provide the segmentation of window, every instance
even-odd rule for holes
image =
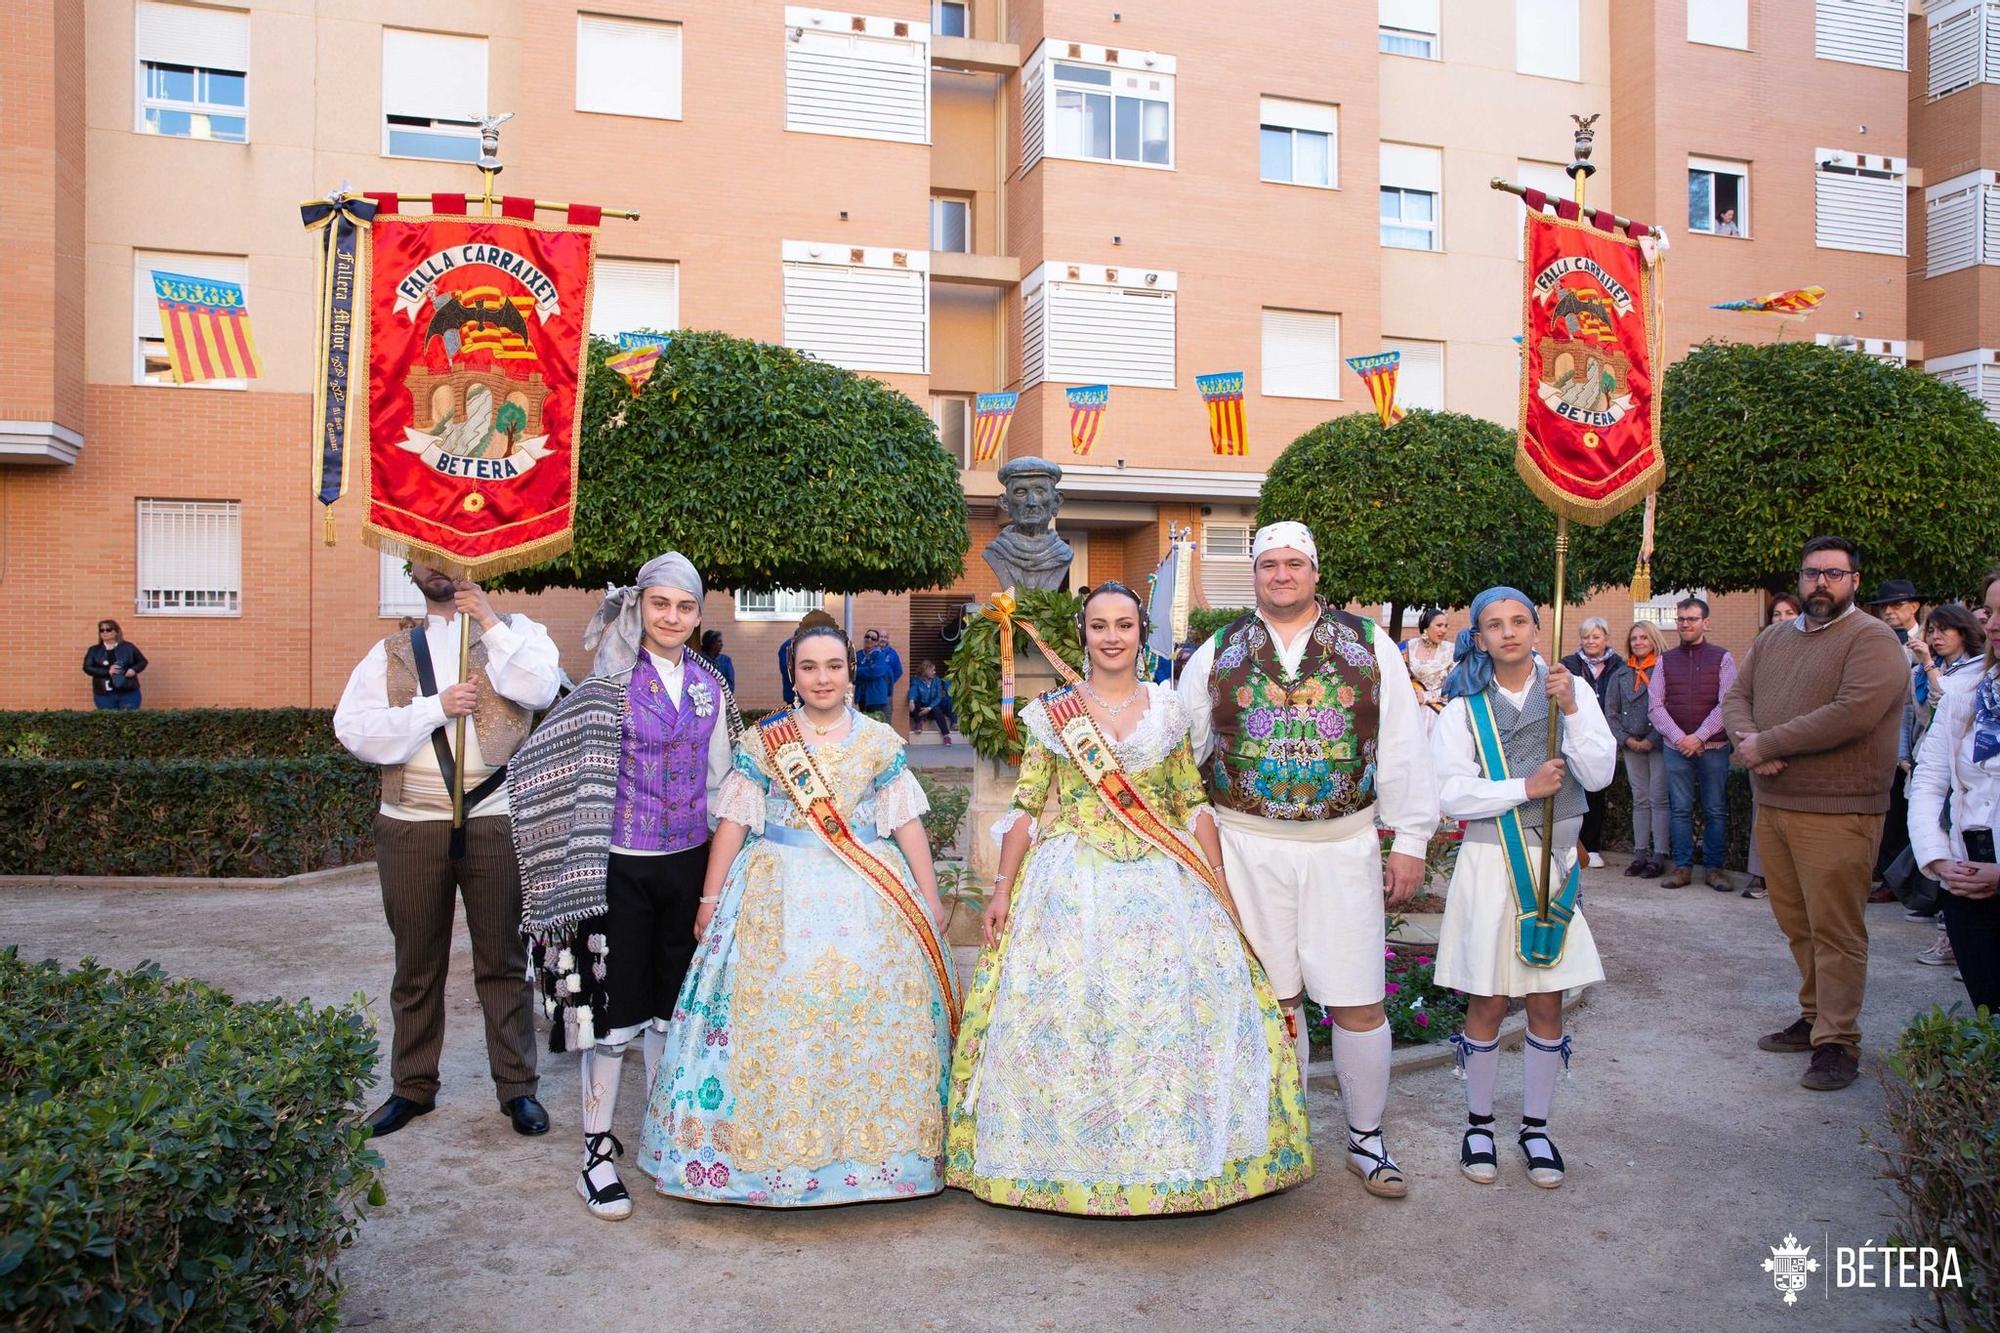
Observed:
[[[1340,341],[1338,314],[1265,308],[1262,312],[1262,359],[1261,392],[1266,396],[1335,400],[1339,399]]]
[[[578,111],[661,119],[681,119],[682,37],[679,24],[581,13],[577,16],[577,42],[575,104]]]
[[[427,615],[425,598],[409,576],[405,559],[378,552],[379,559],[378,578],[378,616],[385,618]]]
[[[246,77],[249,45],[248,16],[244,12],[141,0],[136,7],[135,49],[137,85],[135,131],[142,134],[242,143],[247,141]]]
[[[1378,0],[1378,49],[1383,53],[1429,59],[1438,59],[1439,0]]]
[[[1380,240],[1384,247],[1424,250],[1440,250],[1439,217],[1442,166],[1440,149],[1385,143],[1381,145]]]
[[[1926,373],[1959,387],[1979,401],[1990,419],[2000,424],[2000,352],[1993,349],[1978,349],[1942,357],[1928,358],[1922,367]]]
[[[1518,73],[1572,81],[1580,80],[1580,31],[1581,21],[1579,0],[1516,0],[1516,68]]]
[[[971,203],[968,199],[937,196],[930,201],[930,248],[934,251],[970,253],[972,248]]]
[[[2000,172],[1981,169],[1926,188],[1926,277],[1932,277],[1980,264],[2000,264]]]
[[[1327,104],[1266,97],[1260,99],[1260,177],[1263,181],[1325,187],[1337,185],[1337,107]]]
[[[1748,0],[1689,0],[1687,14],[1687,38],[1688,42],[1741,49],[1748,49]]]
[[[1669,645],[1676,643],[1675,615],[1679,601],[1692,597],[1713,603],[1706,589],[1668,592],[1643,602],[1635,602],[1633,606],[1633,620],[1638,623],[1648,623],[1662,629]]]
[[[1205,599],[1212,608],[1246,607],[1254,603],[1254,578],[1250,558],[1253,529],[1249,522],[1208,520],[1202,523],[1202,545],[1200,555],[1201,588]]]
[[[1819,247],[1897,255],[1905,254],[1905,159],[1819,149],[1815,153],[1816,243]]]
[[[383,29],[382,101],[384,118],[383,153],[389,156],[475,162],[480,152],[477,118],[486,114],[487,82],[487,49],[485,39],[388,28]]]
[[[934,0],[932,8],[932,23],[935,36],[964,38],[969,36],[969,5],[961,0]]]
[[[1563,164],[1522,160],[1517,163],[1517,182],[1526,187],[1539,189],[1552,199],[1573,198],[1574,185]],[[1517,259],[1525,259],[1525,201],[1517,198],[1515,204]]]
[[[784,341],[788,345],[849,369],[924,374],[928,368],[928,253],[788,241],[783,243],[783,295]]]
[[[740,591],[735,592],[735,613],[738,620],[796,621],[822,606],[824,599],[821,593],[799,590]]]
[[[591,334],[614,339],[618,334],[645,330],[668,331],[679,328],[678,287],[678,263],[673,261],[617,258],[598,258],[594,264]]]
[[[1170,271],[1081,265],[1050,261],[1036,268],[1022,283],[1022,388],[1046,381],[1175,389],[1177,274]]]
[[[1045,41],[1030,59],[1023,72],[1023,170],[1033,166],[1043,156],[1165,167],[1173,166],[1174,61],[1172,57],[1050,40]]]
[[[241,613],[241,502],[147,499],[137,500],[137,610],[142,614],[233,616]]]
[[[939,394],[930,396],[931,415],[938,428],[940,442],[945,450],[962,469],[971,465],[970,449],[974,400],[972,395]]]
[[[1854,352],[1894,366],[1906,366],[1908,358],[1907,341],[1898,339],[1872,339],[1853,335],[1833,333],[1820,333],[1815,335],[1815,344]]]
[[[1445,406],[1444,357],[1445,347],[1442,342],[1383,338],[1382,350],[1400,352],[1397,383],[1397,402],[1403,407],[1443,411]]]
[[[787,5],[785,59],[786,130],[917,143],[929,140],[929,26],[923,23],[842,14]]]
[[[247,258],[135,250],[133,276],[133,325],[135,338],[134,383],[194,389],[246,389],[248,383],[242,379],[212,379],[177,387],[174,383],[152,274],[157,271],[234,283],[244,287],[246,304],[255,309],[246,279]]]
[[[1934,99],[1979,82],[2000,82],[2000,0],[1928,0],[1925,9],[1928,37],[1927,95]]]
[[[1907,69],[1907,0],[1815,0],[1815,54],[1818,58],[1902,70]]]
[[[1722,236],[1749,236],[1748,163],[1690,157],[1688,171],[1689,230]]]

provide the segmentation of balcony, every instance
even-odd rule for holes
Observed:
[[[930,276],[934,282],[949,282],[963,285],[1003,289],[1017,286],[1021,278],[1021,262],[1018,256],[995,255],[933,250],[930,254]]]
[[[930,51],[932,69],[968,71],[1007,75],[1021,68],[1021,56],[1018,44],[977,40],[969,38],[932,36]]]

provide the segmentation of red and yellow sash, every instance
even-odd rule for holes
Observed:
[[[1073,686],[1082,679],[1062,658],[1051,649],[1035,626],[1024,620],[1016,620],[1017,602],[1015,590],[1010,587],[996,595],[979,613],[982,617],[995,621],[998,627],[998,646],[1001,682],[1001,719],[1004,731],[1010,741],[1018,741],[1015,701],[1016,692],[1015,653],[1013,634],[1015,627],[1023,630],[1059,675]]]
[[[960,1008],[951,964],[924,907],[895,870],[863,845],[838,811],[831,785],[820,771],[790,709],[760,719],[756,726],[770,769],[792,801],[829,848],[895,906],[929,960],[945,1002],[951,1033],[955,1039],[960,1024]]]
[[[1234,904],[1204,858],[1150,808],[1122,768],[1110,743],[1106,740],[1075,686],[1063,686],[1040,695],[1062,748],[1111,811],[1125,827],[1155,849],[1177,860],[1213,892],[1232,920],[1240,924]]]

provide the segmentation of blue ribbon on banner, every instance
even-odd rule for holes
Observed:
[[[301,206],[302,221],[307,228],[326,231],[324,272],[329,280],[324,312],[328,324],[324,331],[325,362],[316,396],[320,399],[320,454],[318,500],[329,507],[343,495],[346,481],[346,441],[355,328],[354,311],[358,281],[358,240],[360,227],[371,223],[379,207],[373,200],[340,193]]]

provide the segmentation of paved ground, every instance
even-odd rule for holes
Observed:
[[[574,1193],[577,1074],[570,1057],[546,1057],[543,1094],[557,1128],[539,1141],[514,1136],[490,1097],[463,936],[454,960],[443,1091],[438,1112],[382,1143],[389,1203],[370,1217],[346,1263],[350,1324],[373,1329],[1085,1329],[1104,1328],[1407,1329],[1740,1329],[1794,1320],[1819,1332],[1904,1325],[1925,1303],[1912,1293],[1815,1288],[1787,1311],[1759,1264],[1788,1232],[1824,1251],[1891,1235],[1893,1205],[1866,1137],[1881,1115],[1880,1053],[1912,1012],[1962,994],[1947,972],[1910,962],[1932,933],[1889,907],[1870,908],[1873,954],[1863,1081],[1840,1095],[1798,1089],[1805,1058],[1758,1053],[1753,1037],[1794,1017],[1792,967],[1765,904],[1614,876],[1591,875],[1587,906],[1612,976],[1575,1014],[1576,1080],[1559,1088],[1556,1125],[1572,1171],[1561,1191],[1534,1190],[1509,1155],[1498,1187],[1472,1186],[1455,1172],[1461,1088],[1443,1068],[1398,1079],[1391,1096],[1391,1140],[1413,1178],[1413,1197],[1399,1204],[1369,1199],[1340,1167],[1338,1097],[1316,1089],[1311,1103],[1322,1174],[1288,1194],[1208,1217],[1116,1222],[1048,1217],[985,1206],[963,1195],[791,1215],[695,1206],[657,1198],[634,1170],[636,1216],[620,1225],[590,1220]],[[252,996],[381,997],[389,984],[389,943],[372,883],[314,892],[23,890],[0,893],[0,938],[31,954],[125,965],[149,958]],[[638,1058],[629,1059],[619,1132],[631,1144],[642,1083]],[[1519,1057],[1502,1057],[1500,1114],[1518,1112]]]

